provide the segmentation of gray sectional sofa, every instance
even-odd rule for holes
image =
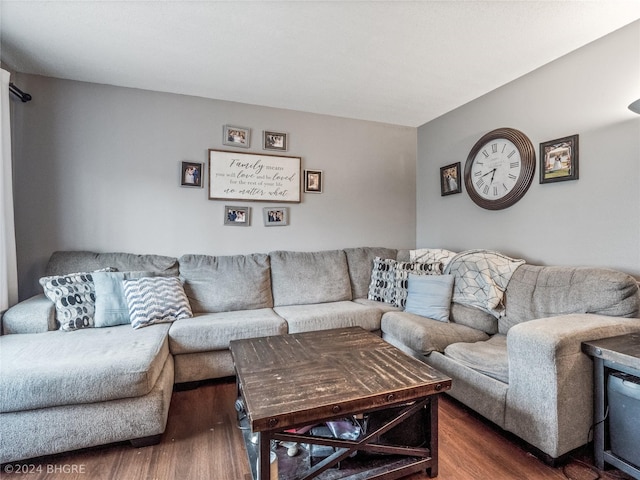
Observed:
[[[160,276],[180,276],[194,317],[134,329],[128,324],[68,331],[60,331],[53,302],[41,294],[21,302],[3,314],[0,341],[0,464],[123,440],[140,446],[158,441],[165,428],[173,385],[234,375],[228,344],[236,339],[360,325],[453,377],[452,395],[506,430],[511,431],[553,459],[585,443],[592,421],[591,362],[580,350],[580,341],[640,330],[639,316],[640,294],[633,277],[609,270],[519,265],[514,271],[505,294],[506,311],[498,318],[474,306],[453,300],[448,323],[405,311],[395,303],[374,300],[370,293],[374,258],[390,259],[407,264],[410,251],[369,247],[318,252],[277,251],[266,254],[227,256],[185,255],[180,258],[118,253],[56,252],[50,258],[45,275],[51,276],[113,268],[121,272],[135,271]]]

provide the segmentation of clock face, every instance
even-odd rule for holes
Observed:
[[[464,176],[467,193],[476,204],[483,208],[494,210],[504,209],[512,205],[524,196],[532,181],[535,170],[535,153],[532,142],[520,131],[509,128],[503,128],[489,132],[476,142],[469,155],[465,164]]]
[[[471,170],[472,185],[476,193],[481,197],[488,200],[500,199],[513,190],[520,175],[522,168],[520,152],[514,143],[507,139],[498,138],[488,142],[482,146],[474,158]]]

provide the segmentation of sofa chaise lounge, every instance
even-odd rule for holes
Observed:
[[[76,272],[95,272],[106,267],[122,272],[145,272],[137,276],[179,277],[193,317],[133,329],[128,323],[61,331],[59,314],[53,302],[42,293],[19,303],[3,314],[0,341],[0,463],[9,462],[120,441],[141,445],[157,442],[165,428],[173,385],[234,375],[228,344],[231,340],[356,325],[374,332],[453,377],[453,396],[508,431],[513,432],[552,459],[586,443],[592,419],[590,359],[580,352],[580,341],[640,330],[639,316],[640,296],[635,280],[628,275],[608,270],[520,265],[514,271],[505,294],[506,313],[498,319],[480,308],[453,300],[448,321],[439,321],[403,310],[404,303],[383,301],[372,293],[376,287],[374,267],[380,258],[393,262],[389,278],[406,278],[416,265],[438,265],[428,272],[440,274],[446,261],[412,262],[410,250],[365,247],[315,252],[278,251],[264,254],[226,256],[184,255],[180,258],[119,253],[55,252],[47,263],[46,277],[61,277]],[[488,364],[498,367],[499,375],[485,371]],[[99,299],[96,281],[96,321]],[[396,282],[391,288],[405,288]]]

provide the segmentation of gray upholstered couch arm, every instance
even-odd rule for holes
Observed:
[[[640,319],[613,317],[590,314],[570,314],[523,322],[509,329],[507,339],[509,363],[509,387],[505,417],[505,428],[531,443],[544,446],[543,450],[557,457],[585,443],[593,420],[593,370],[591,358],[581,351],[581,342],[640,331]]]
[[[54,303],[43,294],[38,294],[23,301],[15,305],[6,311],[2,317],[2,334],[37,333],[44,332],[57,329],[55,317],[56,312]]]

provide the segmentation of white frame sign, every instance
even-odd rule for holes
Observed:
[[[278,156],[266,154],[238,153],[240,152],[209,149],[209,199],[215,199],[250,201],[262,201],[299,203],[301,199],[301,157]]]

